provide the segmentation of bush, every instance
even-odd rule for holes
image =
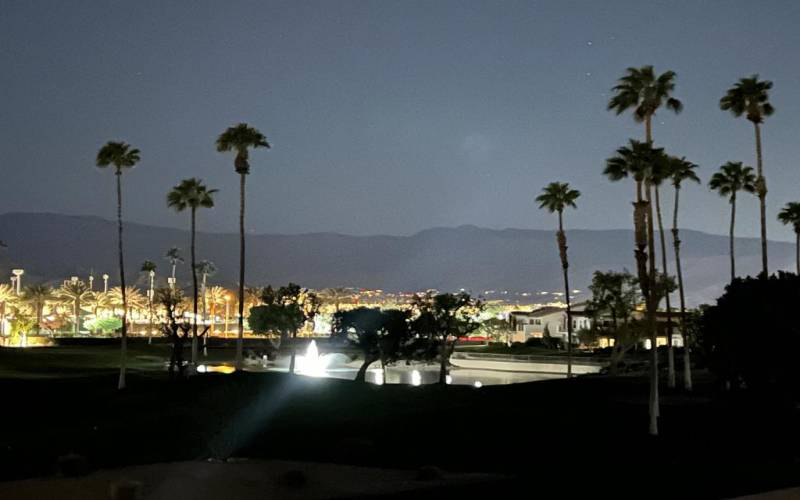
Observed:
[[[766,279],[754,278],[737,279],[728,286],[715,305],[705,310],[700,321],[699,343],[706,356],[709,367],[719,376],[728,381],[735,387],[740,382],[751,388],[763,389],[772,388],[797,394],[800,380],[800,369],[795,359],[800,346],[800,325],[795,318],[797,306],[800,301],[800,277],[794,274],[781,272]]]

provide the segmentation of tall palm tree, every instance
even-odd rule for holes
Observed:
[[[172,281],[170,286],[173,288],[176,281],[176,267],[178,263],[183,263],[184,261],[183,257],[182,257],[180,248],[176,247],[172,247],[165,253],[165,259],[169,261],[171,266],[171,275]]]
[[[201,285],[202,307],[202,317],[204,324],[207,320],[207,281],[208,277],[216,273],[216,266],[210,260],[202,260],[197,265],[197,271],[201,276]],[[204,356],[207,356],[208,337],[213,330],[209,329],[203,340],[203,352]]]
[[[153,317],[154,313],[153,308],[153,302],[155,290],[154,285],[155,272],[157,268],[156,264],[152,261],[146,259],[141,266],[141,271],[147,275],[149,285],[147,294],[148,302],[148,344],[152,343]]]
[[[800,202],[788,202],[778,215],[778,220],[785,225],[792,225],[794,231],[796,236],[796,273],[800,276]]]
[[[673,157],[664,154],[651,168],[649,178],[654,193],[656,212],[656,219],[658,227],[661,257],[662,271],[665,276],[669,276],[667,255],[666,248],[666,240],[663,223],[660,199],[660,189],[661,184],[670,178],[670,171]],[[676,384],[675,363],[674,358],[672,311],[669,289],[665,289],[663,296],[665,301],[668,351],[668,388],[674,388]]]
[[[121,352],[120,373],[118,385],[118,389],[123,389],[126,385],[127,332],[126,322],[127,318],[127,303],[124,294],[125,286],[125,274],[123,254],[122,196],[121,180],[122,174],[125,169],[133,168],[140,160],[140,151],[123,142],[109,142],[99,150],[96,160],[97,167],[102,168],[110,166],[115,167],[117,195],[118,248],[120,281],[123,292],[123,318],[121,334]]]
[[[209,331],[213,333],[215,325],[218,306],[225,306],[228,295],[228,291],[224,288],[219,286],[213,286],[207,289],[206,299],[208,304],[210,316],[210,322],[211,322]]]
[[[647,211],[651,206],[649,194],[645,199],[642,194],[643,183],[648,185],[647,193],[651,191],[649,187],[652,167],[663,161],[664,153],[662,148],[654,148],[650,142],[642,142],[630,140],[629,145],[619,148],[616,155],[606,160],[606,166],[603,173],[613,182],[630,177],[634,178],[636,189],[636,200],[634,204],[634,216],[635,254],[640,287],[647,306],[647,323],[651,344],[652,357],[650,375],[650,393],[649,404],[650,426],[649,430],[652,435],[658,435],[658,386],[657,333],[655,325],[655,312],[658,304],[656,300],[655,288],[654,259],[654,241],[652,223],[652,210]],[[648,248],[652,258],[648,259]],[[651,264],[648,270],[648,260]]]
[[[249,157],[249,150],[262,147],[267,148],[271,147],[264,135],[256,129],[244,123],[229,128],[218,137],[216,141],[217,151],[222,152],[234,151],[236,154],[234,164],[235,172],[240,175],[240,215],[239,219],[240,241],[240,264],[238,298],[238,333],[236,353],[236,368],[240,370],[243,365],[243,350],[245,283],[245,183],[250,170]]]
[[[636,123],[645,123],[645,137],[647,142],[652,142],[652,118],[662,106],[676,113],[680,113],[683,107],[681,101],[672,96],[675,86],[676,72],[668,71],[656,76],[653,66],[648,65],[640,68],[628,67],[625,75],[618,80],[618,84],[612,89],[613,95],[608,104],[607,109],[612,110],[619,115],[631,109]]]
[[[55,292],[62,301],[72,307],[73,317],[73,333],[77,335],[79,333],[80,315],[81,305],[91,300],[93,293],[89,290],[89,286],[81,280],[73,281],[69,280],[64,282],[62,286]],[[123,327],[124,330],[124,322]]]
[[[679,196],[682,183],[686,181],[699,183],[700,181],[695,171],[698,166],[683,158],[670,157],[669,164],[669,172],[675,192],[672,232],[680,303],[681,332],[684,348],[684,388],[688,391],[692,390],[692,382],[690,352],[689,340],[685,330],[686,313],[684,289],[680,255],[680,244],[678,220]]]
[[[758,186],[758,179],[754,173],[752,167],[747,166],[743,166],[742,162],[734,162],[730,161],[720,167],[718,172],[714,173],[709,182],[709,189],[719,192],[719,196],[728,197],[731,205],[731,215],[729,235],[731,274],[731,282],[735,279],[736,275],[735,266],[735,239],[734,232],[735,228],[736,200],[737,192],[742,191],[753,194],[757,192]],[[762,245],[762,253],[764,248]]]
[[[195,178],[189,178],[183,180],[167,194],[167,205],[179,212],[190,209],[190,226],[191,236],[190,249],[193,289],[193,309],[191,353],[191,364],[196,366],[198,357],[197,328],[198,300],[198,288],[196,254],[196,213],[199,208],[212,208],[214,204],[213,196],[218,190],[209,188],[199,179]]]
[[[44,309],[47,303],[55,298],[53,293],[53,289],[49,286],[39,284],[41,285],[30,285],[25,287],[22,298],[26,302],[34,309],[36,317],[36,322],[35,326],[37,335],[41,335],[41,324],[43,320],[43,315]]]
[[[569,183],[553,182],[543,188],[542,193],[535,200],[539,205],[539,209],[545,209],[552,213],[558,213],[558,229],[556,234],[557,242],[563,273],[567,311],[567,331],[568,335],[567,350],[567,377],[572,378],[572,339],[573,335],[568,268],[567,245],[566,235],[563,226],[563,210],[568,207],[577,208],[575,203],[580,195],[579,191],[570,188]]]
[[[736,117],[744,116],[754,125],[756,151],[757,171],[756,189],[759,200],[762,256],[762,271],[764,278],[768,276],[767,233],[766,226],[766,203],[767,187],[763,169],[761,137],[761,125],[766,117],[770,116],[775,112],[774,107],[770,104],[768,92],[773,86],[772,81],[760,81],[757,74],[746,78],[742,78],[727,91],[720,101],[720,108],[724,111],[729,111]]]
[[[606,107],[619,115],[631,109],[635,122],[645,124],[645,141],[652,146],[652,118],[661,107],[665,107],[677,114],[681,112],[683,107],[681,101],[671,95],[675,87],[676,72],[667,71],[657,76],[652,66],[648,65],[639,68],[629,67],[612,90],[614,94]],[[649,293],[645,293],[647,308],[647,321],[653,343],[652,354],[650,404],[651,408],[650,434],[658,435],[657,419],[659,412],[658,379],[658,356],[656,346],[657,337],[656,330],[656,319],[657,299]],[[647,290],[654,290],[656,283],[655,245],[651,185],[650,181],[646,181],[646,198],[643,210],[646,217],[645,226],[649,253],[648,282]],[[648,258],[644,254],[645,262]]]
[[[6,335],[5,327],[7,310],[8,306],[13,306],[14,302],[18,300],[18,296],[15,290],[11,285],[5,284],[0,284],[0,334]]]

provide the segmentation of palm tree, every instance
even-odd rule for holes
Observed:
[[[684,289],[680,256],[680,243],[678,221],[679,195],[682,182],[687,181],[699,183],[700,180],[695,172],[697,166],[684,158],[669,157],[669,172],[675,192],[672,232],[680,303],[681,331],[684,348],[684,388],[688,391],[692,391],[692,381],[689,339],[685,331],[686,314]]]
[[[201,285],[202,307],[202,316],[204,324],[207,319],[207,302],[206,298],[207,282],[207,278],[216,272],[216,266],[210,260],[202,260],[196,266],[197,270],[201,275]],[[203,352],[204,356],[207,356],[207,352],[208,338],[212,331],[213,330],[209,329],[203,340]]]
[[[15,289],[11,286],[7,284],[0,284],[0,334],[6,335],[5,327],[7,308],[13,304],[18,298]]]
[[[172,247],[165,253],[165,259],[169,261],[171,266],[171,282],[170,287],[174,288],[176,280],[176,264],[185,262],[181,254],[180,248],[176,247]]]
[[[635,122],[645,124],[645,141],[652,146],[652,118],[662,106],[676,113],[680,113],[683,107],[681,101],[672,96],[675,86],[676,72],[667,71],[657,76],[653,67],[649,65],[639,68],[629,67],[612,90],[614,94],[606,107],[619,115],[628,110],[632,110]],[[652,351],[650,410],[651,417],[650,432],[653,436],[658,434],[657,421],[659,410],[658,383],[658,356],[656,346],[656,319],[657,299],[645,291],[648,327],[651,333]],[[646,200],[642,206],[646,219],[645,223],[648,249],[650,254],[646,289],[655,289],[656,279],[654,228],[651,189],[651,183],[646,181]],[[643,253],[641,257],[647,263],[647,255]]]
[[[645,200],[642,195],[642,185],[648,183],[648,194],[652,167],[662,162],[664,157],[663,149],[653,147],[650,142],[641,142],[630,139],[629,146],[618,148],[616,156],[607,159],[604,174],[613,182],[629,177],[634,178],[636,189],[636,200],[634,204],[634,215],[635,253],[639,282],[647,307],[648,329],[650,336],[652,355],[650,375],[651,380],[650,393],[650,434],[658,435],[657,417],[658,409],[657,334],[655,324],[655,311],[658,305],[651,291],[655,289],[654,259],[650,258],[650,266],[648,270],[648,247],[652,257],[654,253],[654,241],[652,223],[652,210],[647,211],[651,206],[649,194]]]
[[[539,209],[546,209],[551,213],[558,213],[558,230],[556,234],[558,247],[563,271],[567,309],[567,330],[568,334],[567,353],[567,377],[572,378],[572,336],[573,332],[570,299],[570,291],[568,275],[567,241],[563,226],[563,210],[568,207],[576,208],[575,202],[580,195],[579,191],[570,188],[569,183],[552,182],[544,188],[542,193],[535,200],[539,205]]]
[[[112,308],[112,301],[109,292],[96,291],[98,292],[92,292],[92,295],[85,301],[88,302],[88,310],[94,315],[95,319],[100,318],[100,311],[104,309],[108,310]]]
[[[129,312],[139,312],[144,309],[146,309],[148,304],[147,299],[136,287],[128,286],[125,291],[125,295]],[[115,312],[117,306],[123,306],[122,297],[123,295],[121,287],[113,287],[108,293],[110,303]]]
[[[324,302],[328,302],[334,306],[334,312],[340,312],[340,307],[341,303],[352,298],[353,292],[348,288],[338,287],[324,289],[320,295]]]
[[[766,225],[766,202],[767,186],[763,170],[761,136],[761,131],[760,127],[766,117],[774,113],[774,108],[769,102],[768,92],[773,86],[772,81],[759,81],[757,74],[747,78],[742,78],[727,91],[720,101],[720,108],[725,111],[729,111],[736,117],[744,116],[754,124],[757,170],[756,190],[759,198],[760,212],[762,258],[762,271],[764,277],[768,276],[767,238]]]
[[[738,191],[742,191],[753,194],[757,192],[758,186],[758,179],[754,173],[752,167],[747,166],[743,166],[742,162],[734,162],[730,161],[720,167],[718,172],[714,173],[709,182],[709,188],[718,192],[720,196],[728,197],[731,205],[731,215],[729,235],[730,235],[730,248],[731,282],[736,278],[735,263],[734,235],[736,208],[736,196]],[[764,248],[762,245],[762,253]]]
[[[82,303],[92,300],[93,292],[89,291],[89,286],[81,280],[69,280],[64,282],[62,286],[55,292],[64,303],[70,305],[73,311],[73,333],[77,335],[79,333],[80,313]],[[124,330],[124,324],[123,322],[123,332]]]
[[[799,276],[800,274],[800,202],[788,202],[778,215],[778,220],[785,225],[792,225],[796,236],[796,271]]]
[[[216,319],[217,306],[224,306],[226,303],[226,299],[228,296],[228,292],[225,288],[218,286],[214,286],[207,289],[206,299],[208,304],[210,315],[211,323],[209,331],[213,333]]]
[[[22,298],[25,302],[29,303],[35,312],[36,318],[36,335],[41,335],[41,324],[43,320],[43,313],[47,302],[54,299],[53,290],[51,287],[44,285],[30,285],[25,287]]]
[[[656,218],[659,234],[662,267],[662,271],[665,276],[669,276],[668,269],[668,264],[666,248],[666,240],[663,223],[660,199],[660,187],[663,182],[670,179],[672,163],[674,157],[664,155],[660,160],[651,166],[649,178],[655,196]],[[672,311],[669,291],[667,290],[663,295],[665,300],[667,333],[668,353],[668,388],[674,388],[676,384],[675,364],[674,358]]]
[[[618,115],[633,109],[633,116],[636,122],[645,124],[645,136],[647,142],[652,142],[652,118],[662,106],[676,113],[680,113],[683,107],[681,101],[671,96],[675,86],[676,72],[668,71],[656,76],[653,66],[647,65],[640,68],[628,67],[625,75],[618,80],[618,84],[612,89],[613,95],[608,104],[607,109],[612,110]]]
[[[167,194],[167,205],[179,212],[190,209],[190,225],[191,237],[190,248],[193,290],[193,309],[191,355],[191,364],[196,366],[198,356],[197,333],[198,293],[198,287],[196,257],[196,213],[198,208],[212,208],[214,204],[213,196],[218,190],[209,188],[199,179],[193,177],[182,181]]]
[[[156,264],[152,261],[146,259],[141,266],[141,271],[147,274],[149,284],[147,298],[148,296],[148,344],[152,343],[153,318],[154,310],[153,312],[154,284],[155,272],[157,268]]]
[[[238,333],[236,355],[236,369],[242,369],[243,360],[244,306],[245,295],[244,291],[245,281],[245,189],[246,175],[250,172],[249,157],[249,150],[261,147],[267,148],[271,147],[266,138],[262,133],[244,123],[229,128],[216,139],[216,147],[219,152],[235,151],[236,155],[234,163],[236,173],[240,175],[240,215],[239,219],[240,239],[240,263],[238,301]]]
[[[121,179],[123,170],[134,167],[140,160],[140,153],[138,149],[132,148],[124,142],[109,142],[99,150],[96,160],[96,165],[101,168],[114,166],[116,178],[117,198],[118,246],[120,281],[123,292],[123,318],[121,334],[121,350],[120,373],[118,385],[118,389],[125,389],[126,379],[127,335],[126,321],[127,317],[127,303],[124,295],[125,285],[125,275],[123,253],[123,242],[122,235],[123,231],[122,218],[122,198]]]

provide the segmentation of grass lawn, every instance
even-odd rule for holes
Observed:
[[[746,394],[733,396],[718,392],[711,376],[699,373],[696,393],[663,392],[660,438],[647,437],[647,381],[640,377],[592,377],[490,387],[384,386],[272,373],[205,374],[170,384],[161,368],[168,352],[166,345],[135,344],[131,349],[129,389],[116,391],[118,352],[114,346],[0,349],[0,395],[3,409],[0,430],[0,477],[5,479],[53,474],[57,457],[72,451],[87,456],[93,467],[104,468],[130,464],[236,456],[344,463],[412,469],[429,463],[451,471],[503,472],[516,478],[503,486],[509,490],[523,488],[530,494],[569,496],[606,493],[619,497],[726,497],[800,483],[796,408]],[[230,359],[230,352],[211,350],[215,357]]]

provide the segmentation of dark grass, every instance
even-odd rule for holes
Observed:
[[[647,437],[647,381],[639,377],[591,377],[476,389],[462,386],[435,387],[383,386],[271,373],[205,374],[180,383],[169,383],[161,369],[167,347],[136,344],[131,352],[129,389],[116,391],[117,350],[110,346],[18,350],[0,349],[0,416],[0,477],[7,479],[54,474],[57,457],[70,452],[82,454],[97,468],[164,461],[229,457],[278,458],[405,468],[432,464],[449,471],[476,471],[508,474],[512,479],[491,485],[492,494],[556,495],[561,497],[608,494],[637,498],[725,497],[799,484],[797,415],[794,407],[773,396],[719,393],[711,375],[699,375],[697,391],[690,395],[664,390],[660,438]],[[476,486],[459,493],[478,498],[489,493]],[[231,353],[218,349],[213,355],[223,359]]]

